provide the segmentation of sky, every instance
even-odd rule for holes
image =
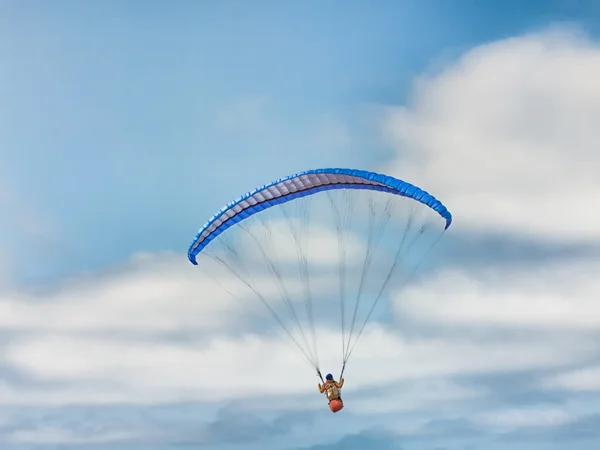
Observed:
[[[600,217],[594,207],[600,203],[600,6],[593,0],[475,2],[471,0],[247,2],[69,1],[0,0],[0,447],[7,450],[38,449],[271,449],[496,450],[510,445],[514,450],[597,449],[600,444]],[[345,167],[380,172],[414,183],[443,201],[455,218],[420,276],[385,295],[345,371],[344,410],[332,415],[317,388],[318,379],[255,297],[233,297],[213,283],[206,265],[192,266],[186,252],[197,230],[223,205],[253,188],[290,174],[321,167]],[[326,314],[318,319],[319,344],[325,355],[340,350],[339,316]],[[321,296],[329,296],[338,276],[325,257],[317,285]],[[312,246],[325,249],[330,235],[316,229]],[[337,360],[322,359],[323,372],[337,372]],[[261,278],[261,284],[277,302],[273,281]]]

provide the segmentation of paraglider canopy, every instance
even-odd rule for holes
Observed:
[[[419,187],[391,176],[360,170],[337,168],[324,168],[302,172],[279,179],[248,192],[224,206],[201,227],[189,246],[188,259],[196,266],[198,257],[205,256],[227,269],[229,276],[221,285],[226,289],[237,279],[247,289],[245,294],[236,294],[244,301],[250,294],[262,302],[321,378],[314,312],[315,305],[323,307],[325,317],[332,317],[332,297],[336,297],[342,336],[342,375],[347,362],[377,304],[389,286],[399,287],[408,281],[452,222],[452,215],[439,200]],[[346,301],[354,298],[354,307],[347,312]],[[285,311],[289,318],[286,322],[281,315]],[[334,379],[330,373],[326,379]]]

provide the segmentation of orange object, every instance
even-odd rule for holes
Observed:
[[[340,399],[333,399],[329,404],[330,410],[334,413],[338,412],[339,411],[343,408],[343,401]]]

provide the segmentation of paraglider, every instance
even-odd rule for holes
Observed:
[[[243,301],[251,294],[263,304],[320,378],[319,392],[327,392],[330,408],[335,413],[343,408],[340,392],[346,365],[376,306],[390,288],[396,291],[409,281],[452,222],[452,215],[440,201],[427,192],[409,183],[390,176],[361,170],[337,168],[326,168],[306,171],[279,179],[248,192],[225,206],[206,222],[193,239],[188,250],[188,260],[198,266],[198,258],[203,256],[226,270],[228,276],[221,285],[227,292]],[[340,383],[329,377],[324,381],[320,372],[319,349],[328,347],[323,344],[317,345],[317,329],[335,314],[339,314],[342,347]],[[348,311],[347,302],[353,300],[355,305]],[[282,318],[282,312],[287,312],[289,320]],[[211,278],[218,282],[218,277],[210,273]]]
[[[329,401],[329,406],[332,412],[335,413],[339,411],[343,408],[343,402],[341,398],[340,390],[344,384],[344,378],[340,379],[340,383],[335,381],[332,374],[326,374],[326,381],[322,386],[319,382],[318,386],[320,393],[326,393],[327,397]]]

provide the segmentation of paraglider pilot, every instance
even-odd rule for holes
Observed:
[[[325,383],[322,386],[319,382],[318,386],[320,393],[326,392],[329,402],[329,406],[332,412],[337,412],[343,408],[343,403],[341,397],[340,390],[344,383],[344,378],[341,378],[340,382],[336,382],[331,374],[327,374]]]

